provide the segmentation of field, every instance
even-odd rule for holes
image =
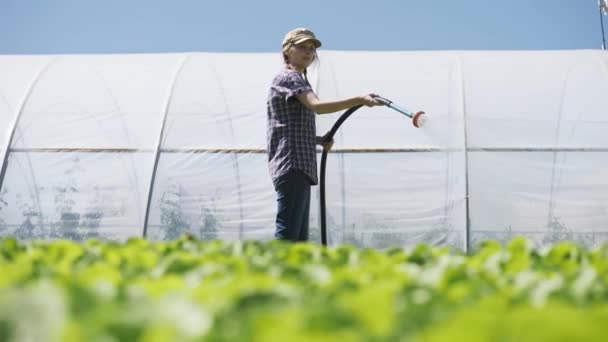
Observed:
[[[328,248],[309,243],[201,241],[184,236],[173,241],[161,243],[132,238],[124,243],[94,240],[77,243],[65,240],[22,242],[12,239],[0,239],[0,341],[367,341],[608,341],[608,246],[589,250],[570,242],[562,242],[543,249],[534,249],[526,238],[515,238],[505,245],[490,241],[483,242],[471,255],[421,244],[411,249],[364,249],[345,245]]]

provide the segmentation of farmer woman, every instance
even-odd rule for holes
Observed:
[[[282,43],[282,51],[284,66],[272,81],[267,102],[267,149],[270,173],[277,195],[278,209],[276,219],[275,237],[280,240],[299,241],[308,241],[309,230],[310,187],[317,184],[316,144],[322,145],[325,150],[330,150],[334,140],[316,136],[315,113],[322,114],[337,112],[358,105],[377,106],[382,104],[374,99],[372,94],[332,101],[324,101],[319,99],[312,89],[307,78],[307,69],[317,58],[316,49],[322,46],[312,31],[304,28],[297,28],[287,33]]]

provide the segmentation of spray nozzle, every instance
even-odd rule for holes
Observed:
[[[427,117],[425,112],[421,111],[419,111],[414,115],[412,119],[413,123],[414,126],[418,128],[422,127],[427,121]]]
[[[407,116],[412,119],[412,124],[417,128],[422,127],[426,123],[427,119],[425,112],[420,111],[415,114],[406,109],[402,107],[397,105],[390,100],[380,96],[375,95],[374,99],[386,106],[399,112]]]

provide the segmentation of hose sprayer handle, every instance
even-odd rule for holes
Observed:
[[[377,95],[373,95],[372,97],[376,100],[382,103],[382,104],[387,106],[391,104],[393,102],[381,96]]]

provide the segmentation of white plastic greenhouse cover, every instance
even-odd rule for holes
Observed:
[[[486,238],[505,240],[522,233],[541,245],[568,238],[591,246],[608,240],[608,54],[599,50],[564,51],[490,51],[384,52],[320,51],[320,63],[309,71],[311,82],[322,100],[376,92],[413,111],[425,110],[430,118],[428,126],[417,130],[406,117],[386,107],[362,108],[346,121],[337,134],[327,167],[328,232],[331,245],[346,242],[366,246],[411,245],[422,241],[464,249]],[[0,236],[16,236],[21,239],[96,237],[121,240],[145,234],[152,239],[170,239],[186,231],[203,238],[236,239],[272,239],[277,200],[267,171],[266,140],[266,98],[271,79],[282,66],[280,53],[188,53],[178,54],[0,56],[0,155],[4,157],[0,196]],[[314,187],[311,210],[311,240],[319,240],[318,187]],[[340,115],[336,114],[317,116],[317,135],[325,134]]]

